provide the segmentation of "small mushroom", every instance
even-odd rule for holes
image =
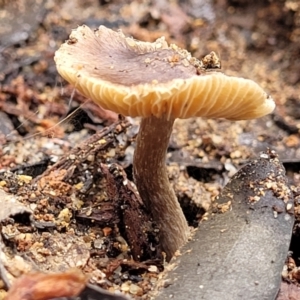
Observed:
[[[189,234],[189,228],[175,194],[169,183],[165,160],[166,153],[175,118],[203,117],[210,118],[225,118],[231,120],[251,119],[260,117],[272,112],[275,106],[274,101],[253,81],[241,78],[227,76],[212,69],[220,67],[220,63],[213,52],[202,61],[192,57],[189,52],[174,45],[168,45],[163,37],[152,43],[139,41],[124,36],[123,32],[116,32],[103,26],[94,31],[84,25],[72,31],[69,40],[65,42],[55,54],[55,60],[58,71],[67,81],[73,84],[84,95],[91,98],[102,107],[127,116],[142,117],[141,124],[137,139],[133,165],[135,183],[143,201],[160,227],[160,239],[162,248],[166,253],[168,260],[187,241]]]

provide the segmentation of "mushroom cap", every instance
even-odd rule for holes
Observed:
[[[188,118],[192,117],[223,118],[234,120],[251,119],[260,117],[273,111],[275,104],[271,97],[267,95],[259,85],[249,79],[227,76],[220,72],[206,70],[201,61],[193,58],[189,52],[174,45],[169,46],[163,37],[152,43],[139,41],[124,36],[123,32],[117,32],[101,26],[95,31],[84,25],[72,31],[69,39],[55,53],[55,60],[58,71],[62,77],[72,84],[83,94],[91,99],[104,108],[128,116],[137,117],[135,116],[147,117],[153,115],[157,117],[164,115],[168,118]]]

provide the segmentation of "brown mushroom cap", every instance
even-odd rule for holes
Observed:
[[[208,72],[203,68],[199,68],[199,61],[192,57],[190,53],[173,45],[169,46],[162,37],[153,43],[142,42],[126,37],[120,32],[116,32],[101,25],[95,32],[84,25],[72,31],[69,40],[65,42],[55,54],[55,59],[58,71],[67,81],[75,85],[78,90],[86,96],[91,98],[102,107],[124,115],[134,117],[138,116],[147,117],[152,115],[159,117],[164,114],[169,118],[187,118],[191,117],[224,118],[232,120],[250,119],[257,118],[272,112],[275,107],[274,101],[253,81],[241,78],[227,76],[219,72]]]

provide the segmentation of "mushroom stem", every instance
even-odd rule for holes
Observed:
[[[138,191],[147,208],[150,212],[154,220],[158,225],[160,229],[160,241],[163,251],[165,251],[167,260],[170,260],[176,251],[186,242],[189,235],[189,230],[188,225],[182,210],[178,202],[176,195],[169,182],[165,159],[170,136],[171,136],[174,119],[167,120],[165,116],[158,118],[151,116],[152,117],[143,118],[141,123],[139,132],[137,138],[137,142],[134,157],[133,167],[134,177]]]

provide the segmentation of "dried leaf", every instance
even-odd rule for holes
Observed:
[[[84,288],[87,282],[87,278],[80,270],[76,269],[71,269],[70,271],[63,273],[55,274],[33,273],[29,273],[20,277],[20,278],[16,280],[7,295],[6,300],[46,300],[54,298],[63,297],[68,297],[77,296]]]

